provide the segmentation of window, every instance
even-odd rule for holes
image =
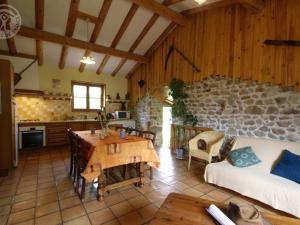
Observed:
[[[105,97],[105,85],[101,84],[91,83],[87,83],[72,81],[72,104],[73,110],[97,110],[101,108],[99,107],[105,106],[104,95]]]

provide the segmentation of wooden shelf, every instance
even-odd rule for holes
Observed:
[[[45,99],[46,100],[65,100],[69,101],[71,99],[70,95],[60,94],[54,94],[56,93],[50,94],[45,94],[45,92],[37,90],[31,90],[19,89],[15,89],[15,96],[19,96],[36,97],[41,97]]]
[[[107,102],[112,103],[128,103],[129,101],[130,100],[122,99],[108,99]]]

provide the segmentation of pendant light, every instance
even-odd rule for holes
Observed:
[[[204,3],[205,2],[207,1],[205,0],[193,0],[199,4],[199,5]]]
[[[91,56],[83,56],[80,61],[82,63],[86,64],[91,65],[96,63],[94,58]],[[86,26],[87,24],[86,28],[87,34],[87,41],[88,43],[89,35],[89,19],[86,20]]]

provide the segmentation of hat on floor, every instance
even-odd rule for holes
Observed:
[[[227,208],[227,214],[230,219],[237,225],[272,225],[272,223],[271,223],[263,218],[262,218],[261,214],[254,206],[250,205],[238,205],[234,203],[230,202]]]

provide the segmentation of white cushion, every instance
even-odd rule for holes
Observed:
[[[251,146],[253,150],[261,161],[263,162],[256,165],[244,168],[233,167],[227,160],[217,163],[208,164],[205,171],[205,178],[206,182],[215,184],[235,191],[245,196],[258,200],[275,208],[292,214],[300,218],[300,185],[295,182],[289,180],[275,175],[270,174],[271,168],[280,155],[283,149],[287,149],[297,154],[300,154],[300,144],[298,143],[278,141],[263,139],[244,137],[238,137],[233,149],[235,149],[247,146]]]

